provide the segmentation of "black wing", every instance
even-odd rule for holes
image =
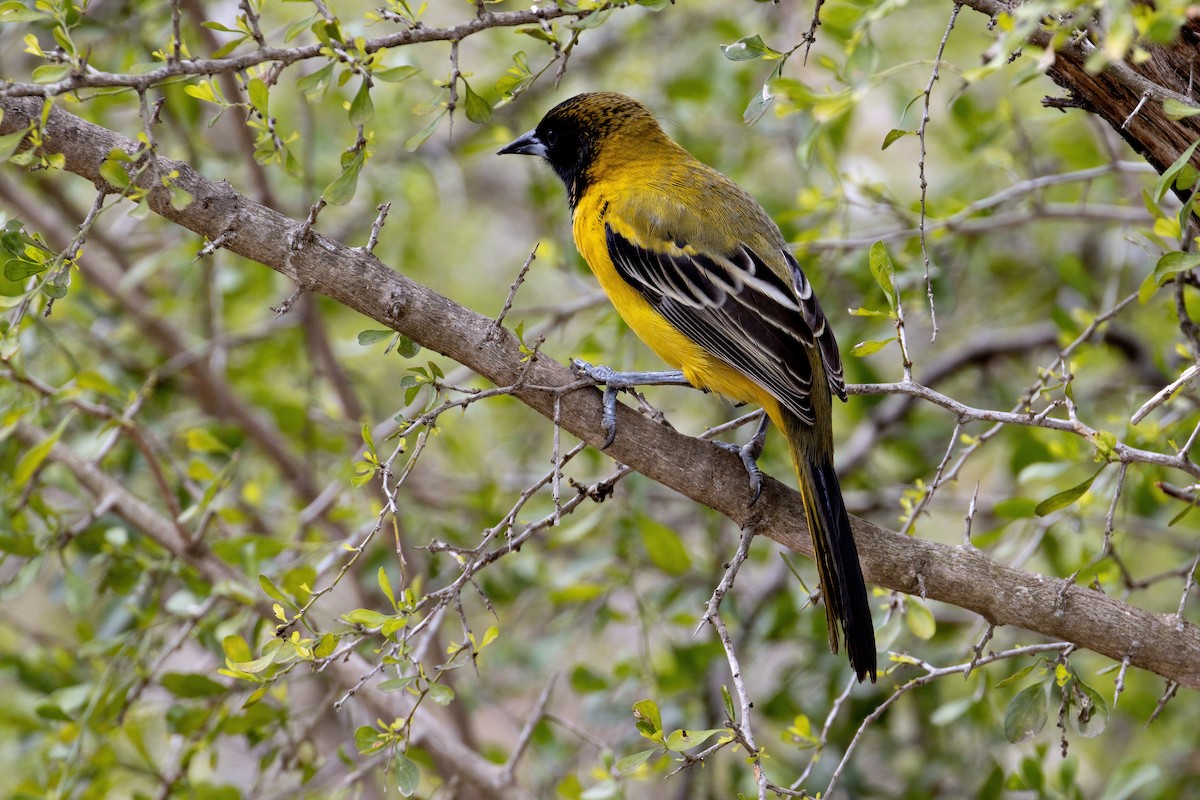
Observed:
[[[804,274],[792,255],[780,248],[792,271],[792,286],[775,274],[759,255],[744,245],[724,258],[700,254],[657,253],[640,247],[606,225],[607,250],[617,272],[671,323],[693,341],[772,393],[783,405],[808,425],[814,424],[811,398],[813,371],[809,353],[814,347],[819,351],[829,388],[841,398],[846,399],[840,356],[834,336]]]

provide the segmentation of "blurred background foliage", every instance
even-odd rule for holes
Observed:
[[[890,318],[846,313],[889,306],[867,263],[872,242],[888,244],[918,380],[945,366],[935,388],[973,407],[1010,410],[1068,397],[1084,420],[1133,446],[1172,454],[1200,420],[1188,395],[1132,428],[1129,414],[1194,360],[1170,288],[1125,306],[1059,368],[1055,355],[1142,284],[1164,251],[1180,249],[1177,203],[1152,195],[1157,179],[1113,133],[1084,113],[1042,107],[1050,85],[1032,48],[1006,64],[1003,31],[968,9],[958,15],[929,104],[927,242],[938,335],[933,334],[920,238],[919,138],[924,93],[953,6],[946,2],[824,2],[816,46],[794,52],[813,20],[811,2],[696,1],[615,7],[572,29],[568,20],[472,34],[457,49],[438,41],[386,50],[365,111],[358,77],[313,57],[279,70],[168,80],[148,94],[164,101],[154,134],[159,150],[300,221],[323,191],[345,201],[322,210],[317,228],[347,244],[365,244],[380,203],[392,204],[374,252],[383,262],[469,307],[495,316],[534,245],[537,255],[507,317],[546,357],[658,368],[607,306],[574,250],[561,184],[540,165],[493,152],[576,91],[617,90],[641,98],[687,149],[737,180],[773,214],[801,257],[842,342],[848,381],[871,384],[901,377],[896,343],[856,358],[850,346],[896,335]],[[217,672],[269,652],[276,622],[248,604],[274,591],[290,615],[313,588],[337,584],[306,616],[314,642],[327,632],[378,662],[384,638],[338,619],[355,608],[393,614],[378,576],[421,597],[459,574],[453,555],[424,549],[432,540],[471,548],[552,465],[553,427],[508,397],[441,414],[383,529],[340,581],[337,574],[382,514],[378,479],[351,486],[367,424],[382,455],[398,425],[439,401],[430,390],[407,391],[435,365],[454,386],[487,388],[451,361],[362,333],[379,327],[325,298],[306,295],[274,314],[295,288],[274,272],[221,251],[197,260],[197,238],[125,201],[100,214],[53,310],[26,279],[4,284],[0,539],[0,793],[15,797],[343,797],[414,788],[358,729],[377,720],[354,699],[305,668]],[[471,668],[446,671],[445,713],[466,745],[501,763],[548,682],[554,688],[517,775],[536,798],[730,797],[755,790],[743,757],[728,748],[665,780],[680,765],[660,756],[623,773],[614,762],[645,747],[630,708],[653,697],[667,730],[721,728],[728,663],[710,630],[692,633],[739,535],[728,521],[632,474],[601,504],[590,503],[485,570],[462,594],[463,621],[479,642],[491,625],[499,631]],[[1143,464],[1104,467],[1078,500],[1044,517],[1034,506],[1097,473],[1096,447],[1079,437],[1028,427],[996,430],[911,520],[950,446],[950,464],[988,428],[978,423],[956,433],[952,414],[896,396],[861,395],[834,412],[850,512],[942,542],[961,543],[967,506],[978,493],[972,541],[999,560],[1115,593],[1142,607],[1173,613],[1198,551],[1185,474]],[[1196,696],[1185,689],[1153,720],[1164,682],[1083,651],[1008,660],[904,692],[864,731],[834,793],[847,797],[1200,797]],[[876,686],[849,686],[845,661],[826,652],[823,614],[811,607],[812,565],[759,541],[726,604],[772,780],[787,786],[815,761],[803,788],[823,791],[864,718],[922,669],[898,659]],[[99,71],[135,73],[171,48],[171,3],[49,1],[0,5],[0,75],[18,82],[51,65],[56,13],[70,29],[69,45]],[[88,494],[68,469],[14,435],[19,422],[35,424],[207,542],[246,582],[215,586]],[[880,648],[943,667],[968,662],[987,625],[955,607],[877,591]],[[91,187],[56,171],[0,171],[0,213],[59,253],[73,240],[93,198]],[[184,56],[205,57],[238,40],[239,5],[181,1]],[[136,92],[86,89],[55,100],[73,113],[135,139],[143,129]],[[285,49],[317,43],[320,10],[306,3],[254,3],[264,40]],[[678,429],[695,434],[743,412],[697,392],[660,388],[646,393]],[[416,4],[329,3],[347,40],[404,31]],[[1062,664],[1103,699],[1103,725],[1056,727]],[[1176,9],[1101,3],[1110,19],[1169,40]],[[468,663],[443,652],[467,635],[451,609],[427,637],[422,664]],[[412,747],[419,797],[472,796]],[[1052,724],[1012,744],[1004,724],[1041,692]],[[433,0],[419,12],[425,28],[459,25],[476,17],[470,2]],[[590,448],[570,463],[565,476],[585,486],[609,477],[614,463]],[[252,77],[264,82],[277,150],[244,105]],[[758,34],[769,50],[735,61],[721,47]],[[359,136],[367,157],[351,194],[343,177]],[[763,466],[775,476],[791,474],[782,448],[770,440]],[[553,512],[545,489],[520,508],[521,521]],[[1040,637],[1003,628],[990,648],[1035,644]],[[1105,522],[1116,492],[1115,530],[1106,552]],[[88,407],[129,414],[123,428]],[[446,111],[452,69],[459,108]],[[229,52],[252,53],[253,37]]]

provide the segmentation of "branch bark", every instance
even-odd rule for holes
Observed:
[[[1136,64],[1128,61],[1109,64],[1100,71],[1088,70],[1088,60],[1096,48],[1085,35],[1077,37],[1057,50],[1046,75],[1070,93],[1069,105],[1083,109],[1102,118],[1138,153],[1161,173],[1200,138],[1200,115],[1173,120],[1165,112],[1163,101],[1170,100],[1200,109],[1200,98],[1195,73],[1197,47],[1200,42],[1200,19],[1190,16],[1183,26],[1175,43],[1168,46],[1147,46],[1149,57]],[[992,18],[1022,4],[1005,0],[961,0],[963,5]],[[1042,47],[1051,46],[1051,37],[1046,30],[1038,29],[1029,37],[1032,44]],[[1186,201],[1191,190],[1177,190],[1176,194]],[[1190,162],[1200,168],[1200,154],[1194,154]],[[1081,28],[1089,21],[1080,20]],[[1047,105],[1062,106],[1058,101]]]
[[[562,393],[576,379],[565,367],[542,357],[526,368],[516,336],[484,317],[390,269],[372,255],[304,229],[301,223],[246,199],[225,182],[211,181],[185,163],[159,158],[163,171],[178,171],[178,183],[194,200],[184,209],[172,207],[167,190],[151,188],[147,201],[153,212],[212,241],[224,236],[225,248],[286,275],[308,290],[319,292],[467,366],[501,387],[516,383],[525,369],[525,380],[513,395],[546,417],[554,419],[556,397],[561,397],[561,426],[593,447],[602,444],[600,393],[592,388]],[[1200,688],[1200,628],[1173,614],[1159,614],[1132,606],[1105,594],[999,563],[975,547],[946,545],[905,536],[856,517],[852,522],[867,579],[881,586],[946,602],[974,611],[993,624],[1014,626],[1063,640],[1153,672],[1192,688]],[[766,479],[762,498],[752,506],[741,460],[712,444],[682,435],[623,406],[619,408],[619,435],[608,454],[654,480],[810,558],[813,554],[798,493],[772,479]],[[65,157],[65,169],[109,190],[98,169],[113,147],[135,154],[135,142],[54,107],[45,126],[46,148]],[[23,128],[42,113],[41,99],[0,98],[0,136]]]

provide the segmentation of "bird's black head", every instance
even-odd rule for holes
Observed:
[[[520,154],[540,156],[547,161],[567,187],[569,201],[572,208],[592,178],[592,169],[608,145],[623,138],[637,138],[640,133],[661,132],[649,111],[638,102],[621,94],[607,92],[576,95],[550,110],[536,127],[499,150],[499,154]]]

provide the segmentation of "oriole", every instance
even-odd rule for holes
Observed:
[[[876,653],[870,604],[834,466],[831,412],[833,394],[846,399],[842,366],[836,341],[810,285],[779,230],[761,206],[732,181],[692,156],[663,132],[650,112],[640,102],[616,93],[580,94],[554,107],[535,128],[498,152],[542,156],[564,182],[572,212],[574,242],[612,303],[633,331],[657,354],[697,388],[718,392],[737,401],[758,403],[788,440],[812,539],[827,615],[829,647],[839,651],[839,626],[845,636],[850,663],[859,680],[876,677]]]

